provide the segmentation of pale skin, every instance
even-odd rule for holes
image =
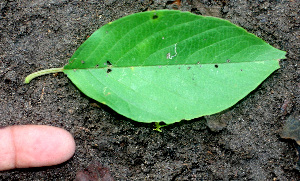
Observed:
[[[72,157],[75,151],[75,142],[73,136],[67,131],[63,129],[55,127],[50,126],[36,125],[20,125],[16,126],[11,126],[0,128],[0,171],[8,170],[18,168],[41,167],[46,166],[50,166],[62,163],[66,161]]]

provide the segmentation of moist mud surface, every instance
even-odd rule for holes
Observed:
[[[22,169],[0,172],[0,180],[74,180],[77,173],[86,173],[91,179],[105,173],[107,179],[124,180],[299,180],[299,172],[296,165],[298,159],[296,142],[280,138],[280,133],[287,118],[293,114],[299,115],[299,92],[300,88],[299,77],[299,10],[300,2],[296,0],[285,1],[207,0],[184,0],[175,2],[164,0],[137,0],[127,1],[123,0],[81,1],[56,0],[46,1],[8,1],[0,0],[0,126],[27,124],[52,125],[66,129],[74,135],[76,142],[76,153],[69,161],[57,166],[40,168]],[[163,128],[163,132],[153,131],[154,125],[138,123],[121,116],[109,108],[83,95],[63,73],[48,75],[34,79],[30,84],[23,85],[24,78],[29,74],[38,70],[64,66],[75,51],[94,31],[109,22],[133,13],[159,9],[177,9],[203,15],[224,18],[246,29],[275,47],[287,52],[287,59],[280,61],[281,69],[275,72],[255,90],[236,105],[220,114],[188,121],[184,121]],[[95,173],[87,169],[94,169]]]

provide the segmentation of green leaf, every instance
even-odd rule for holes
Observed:
[[[285,58],[285,52],[274,48],[260,39],[231,23],[218,18],[200,16],[187,12],[168,10],[160,10],[134,14],[121,18],[102,27],[90,36],[73,55],[63,71],[84,94],[110,107],[120,114],[139,122],[158,122],[162,121],[169,124],[179,121],[183,119],[188,120],[202,116],[217,113],[232,106],[252,91],[275,70],[279,68],[279,59]],[[28,78],[27,83],[32,79]]]

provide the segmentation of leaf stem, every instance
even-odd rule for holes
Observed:
[[[31,74],[26,77],[24,83],[27,84],[33,79],[39,76],[45,75],[47,74],[54,73],[63,72],[64,68],[63,67],[59,68],[54,68],[38,71]]]

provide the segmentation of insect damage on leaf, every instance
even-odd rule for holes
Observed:
[[[73,83],[86,95],[109,106],[117,112],[133,120],[146,123],[159,122],[170,124],[183,120],[189,120],[206,115],[210,115],[219,112],[232,106],[252,91],[275,70],[279,68],[279,59],[285,58],[285,52],[271,46],[259,38],[228,21],[217,18],[200,16],[191,13],[171,10],[160,10],[133,14],[114,21],[103,26],[91,35],[78,49],[70,59],[69,63],[62,68],[43,71],[29,75],[24,82],[28,83],[34,77],[53,72],[64,72]],[[161,126],[157,125],[159,131]]]
[[[177,44],[176,42],[174,50],[175,54],[173,55],[170,54],[172,53],[167,53],[167,59],[172,59],[177,56],[177,49],[176,51],[177,47],[176,48]]]

